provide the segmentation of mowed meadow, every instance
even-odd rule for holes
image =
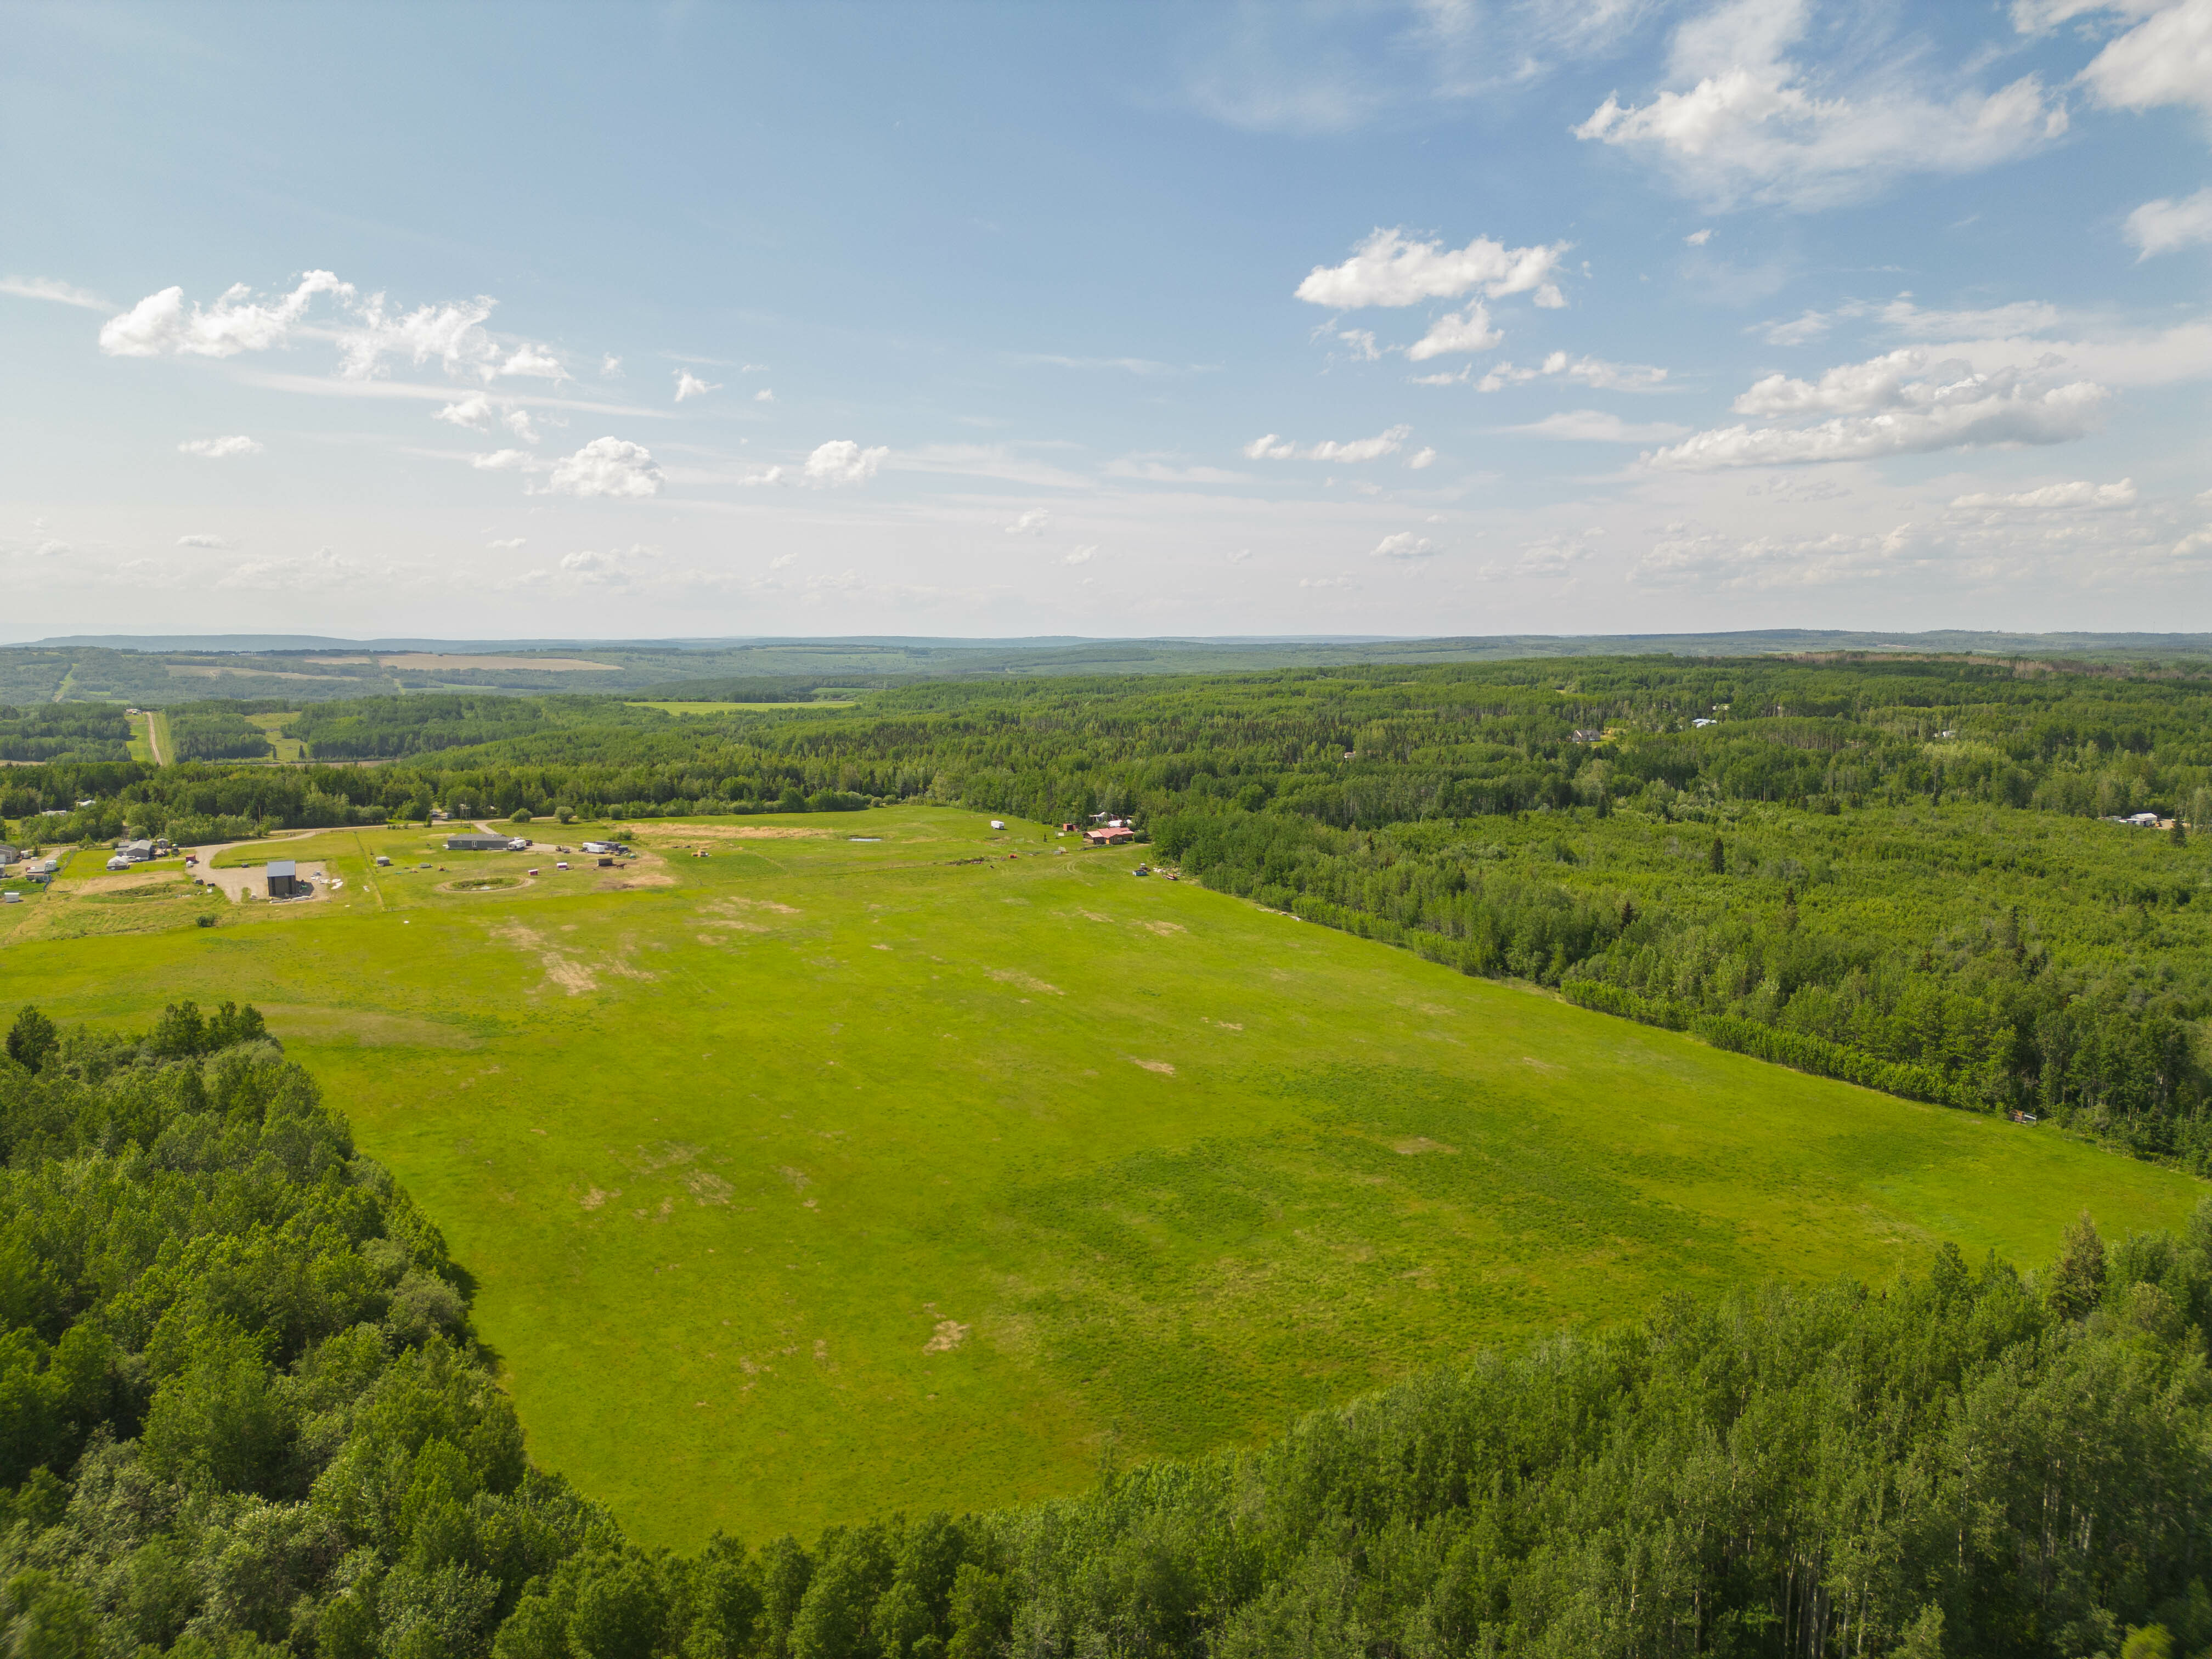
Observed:
[[[2110,1236],[2182,1223],[2202,1183],[2049,1133],[1799,1075],[1162,878],[1132,878],[1145,849],[1079,853],[1038,825],[917,807],[635,827],[636,865],[555,872],[552,854],[449,855],[428,831],[334,831],[252,851],[324,862],[346,884],[314,904],[227,908],[215,928],[193,925],[204,903],[145,906],[140,931],[77,933],[23,915],[0,951],[0,1010],[33,1000],[58,1018],[143,1025],[167,1000],[249,1000],[447,1233],[541,1463],[567,1474],[645,1542],[694,1546],[717,1527],[751,1539],[887,1512],[979,1507],[1081,1487],[1102,1465],[1258,1440],[1301,1413],[1484,1344],[1644,1313],[1658,1296],[1770,1278],[1885,1277],[1940,1239],[2035,1264],[2085,1207]]]

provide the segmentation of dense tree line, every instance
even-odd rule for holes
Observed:
[[[1747,1289],[1711,1304],[1670,1297],[1637,1329],[1572,1335],[1426,1372],[1368,1401],[1313,1414],[1272,1446],[1106,1474],[1090,1492],[982,1516],[856,1516],[814,1540],[713,1540],[692,1556],[635,1547],[601,1510],[528,1462],[515,1419],[471,1338],[465,1281],[428,1225],[244,1009],[173,1006],[143,1036],[59,1030],[33,1010],[17,1015],[0,1078],[0,1644],[26,1659],[169,1651],[199,1659],[988,1659],[1089,1655],[1431,1656],[1903,1656],[2042,1659],[2194,1655],[2212,1641],[2212,1206],[2180,1237],[2134,1236],[2109,1249],[2085,1216],[2050,1269],[2026,1280],[1995,1257],[1972,1268],[1948,1246],[1890,1285]]]
[[[167,713],[167,726],[176,762],[231,759],[267,759],[273,753],[265,731],[250,720],[236,706],[204,703],[178,707]]]
[[[63,759],[90,761],[128,761],[131,726],[119,706],[76,703],[46,703],[20,707],[0,706],[0,762],[47,763]]]

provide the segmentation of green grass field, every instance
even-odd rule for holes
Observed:
[[[750,1538],[890,1510],[977,1506],[1076,1487],[1102,1462],[1256,1440],[1299,1413],[1482,1344],[1639,1313],[1668,1288],[1705,1291],[1765,1275],[1885,1277],[1941,1237],[2036,1264],[2084,1206],[2112,1233],[2179,1223],[2203,1189],[2185,1177],[2039,1131],[1802,1077],[1277,915],[1186,883],[1131,878],[1143,852],[1078,853],[1029,823],[994,835],[975,814],[908,808],[635,829],[636,866],[555,872],[553,854],[447,854],[441,830],[332,832],[285,844],[284,854],[326,860],[346,886],[314,905],[225,907],[218,927],[154,918],[133,933],[12,940],[0,953],[0,1013],[31,998],[60,1018],[143,1024],[167,998],[250,999],[436,1220],[478,1285],[477,1322],[505,1367],[538,1460],[569,1474],[647,1542],[696,1543],[717,1526]],[[468,893],[453,884],[498,876],[529,884]]]

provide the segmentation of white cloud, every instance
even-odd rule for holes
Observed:
[[[116,356],[151,357],[171,354],[222,357],[286,344],[314,295],[328,292],[349,300],[355,290],[329,271],[307,272],[293,291],[267,304],[253,301],[246,284],[233,285],[210,307],[185,309],[181,287],[173,286],[143,298],[131,311],[112,318],[99,332],[101,350]]]
[[[2032,74],[1987,94],[1968,86],[1931,89],[1907,58],[1866,65],[1850,84],[1834,85],[1786,55],[1810,23],[1811,0],[1725,0],[1680,24],[1674,36],[1668,78],[1692,83],[1686,91],[1665,89],[1641,106],[1625,106],[1613,95],[1574,131],[1577,137],[1656,156],[1690,192],[1718,206],[1749,200],[1812,207],[1865,197],[1902,173],[1969,172],[2032,152],[2066,130],[2065,107]]]
[[[51,301],[89,310],[112,311],[113,306],[100,296],[58,279],[9,276],[0,278],[0,295]]]
[[[1103,470],[1107,476],[1164,483],[1204,484],[1245,483],[1256,481],[1254,474],[1210,466],[1172,464],[1178,457],[1156,453],[1118,457],[1109,462]]]
[[[1479,301],[1468,306],[1462,314],[1447,313],[1433,321],[1425,335],[1406,351],[1409,361],[1422,362],[1444,354],[1486,350],[1503,341],[1503,331],[1492,328],[1486,308]]]
[[[1078,566],[1089,562],[1099,551],[1097,545],[1085,545],[1078,547],[1065,556],[1063,562],[1071,566]]]
[[[1668,370],[1656,366],[1620,363],[1588,356],[1571,356],[1563,350],[1550,353],[1537,368],[1521,368],[1509,362],[1498,365],[1475,382],[1478,392],[1492,392],[1545,377],[1559,377],[1600,390],[1640,392],[1656,391],[1668,378]],[[1466,374],[1456,377],[1435,377],[1416,383],[1443,384],[1447,379],[1469,379]]]
[[[1359,463],[1397,452],[1410,434],[1411,427],[1401,425],[1370,438],[1352,441],[1324,441],[1302,448],[1274,434],[1267,434],[1243,447],[1243,453],[1250,459],[1292,459]]]
[[[1735,399],[1735,412],[1763,420],[1799,420],[1826,414],[1832,418],[1811,426],[1735,426],[1706,431],[1644,458],[1653,466],[1684,470],[1869,459],[1954,447],[2058,443],[2082,436],[2095,427],[2110,394],[2106,387],[2087,380],[2057,383],[2055,353],[2033,368],[2002,367],[1984,371],[1936,349],[1912,347],[1828,371],[1816,383],[1773,374]]]
[[[657,495],[664,480],[649,452],[642,446],[607,435],[591,441],[553,465],[547,486],[548,492],[568,494],[580,497],[642,498]]]
[[[493,375],[548,379],[558,381],[569,379],[566,368],[544,347],[524,345],[518,348],[497,368],[488,372],[487,379]]]
[[[506,376],[565,380],[568,374],[555,355],[539,344],[501,345],[482,327],[497,303],[487,296],[394,313],[381,293],[360,296],[356,288],[327,270],[307,272],[289,293],[258,300],[246,284],[233,285],[210,306],[186,305],[180,286],[161,289],[104,325],[99,337],[101,350],[116,356],[198,356],[222,358],[286,347],[298,338],[324,338],[337,346],[342,376],[361,381],[380,374],[386,357],[402,356],[418,367],[435,358],[450,372],[470,371],[488,381]],[[309,318],[311,302],[321,295],[331,295],[346,318],[315,322]]]
[[[417,367],[437,358],[449,373],[473,368],[487,380],[497,373],[498,349],[480,325],[490,316],[495,302],[482,295],[472,302],[419,307],[405,314],[388,314],[383,294],[372,295],[357,307],[358,325],[337,331],[343,374],[348,379],[363,380],[379,374],[385,356],[401,356]]]
[[[71,544],[58,539],[48,539],[40,543],[33,550],[33,556],[50,558],[66,556],[76,551]]]
[[[1252,550],[1247,548],[1232,550],[1226,556],[1229,562],[1235,564],[1240,564],[1248,562],[1253,556]]]
[[[1432,543],[1412,532],[1402,532],[1385,536],[1370,552],[1370,557],[1389,560],[1417,560],[1431,556],[1438,550]]]
[[[1298,587],[1305,589],[1349,589],[1355,586],[1349,577],[1340,576],[1336,577],[1300,578],[1296,584]]]
[[[1408,459],[1407,465],[1409,470],[1425,470],[1435,463],[1439,453],[1432,447],[1425,447]]]
[[[2140,110],[2170,104],[2185,104],[2212,111],[2212,0],[2180,0],[2153,9],[2139,3],[2108,8],[2134,15],[2151,11],[2141,23],[2106,45],[2080,76],[2100,101],[2108,106]]]
[[[195,533],[179,537],[176,544],[179,547],[211,550],[227,550],[233,544],[222,537],[209,534]]]
[[[366,574],[363,568],[325,546],[309,555],[249,562],[234,567],[213,584],[218,589],[259,589],[292,591],[310,587],[349,585]]]
[[[771,388],[763,387],[753,393],[753,401],[763,404],[772,404],[776,401],[775,395]]]
[[[1660,441],[1683,435],[1689,428],[1666,422],[1632,423],[1608,411],[1582,410],[1556,413],[1536,422],[1509,429],[1531,435],[1565,441],[1639,443]]]
[[[864,448],[852,440],[836,440],[822,444],[811,453],[803,468],[805,483],[831,486],[862,483],[873,477],[890,452],[887,447]]]
[[[496,539],[486,544],[492,550],[509,551],[517,550],[526,544],[526,538],[517,537]]]
[[[2160,198],[2145,203],[2130,213],[2123,230],[2125,240],[2137,249],[2139,260],[2212,240],[2212,185],[2182,198]]]
[[[1353,329],[1340,331],[1334,337],[1349,346],[1355,359],[1360,361],[1377,361],[1382,354],[1371,331]]]
[[[2100,485],[2087,481],[2069,482],[2011,494],[1972,494],[1955,498],[1949,505],[1960,509],[2018,508],[2036,510],[2084,508],[2100,509],[2131,507],[2138,498],[2132,479],[2124,478],[2114,483]]]
[[[1837,532],[1802,536],[1779,535],[1747,538],[1674,526],[1636,562],[1631,580],[1658,586],[1688,584],[1722,589],[1811,587],[1893,579],[1901,565],[1916,562],[1911,525],[1901,525],[1881,535]]]
[[[608,354],[604,356],[600,372],[602,378],[623,378],[623,360],[617,356]]]
[[[486,430],[490,425],[494,412],[489,400],[484,394],[478,392],[441,408],[433,414],[432,418],[468,429]]]
[[[1005,533],[1011,535],[1033,535],[1042,533],[1050,520],[1048,513],[1042,509],[1029,509],[1020,514],[1016,520],[1004,526]]]
[[[514,409],[507,411],[501,418],[502,423],[510,431],[527,443],[536,444],[540,441],[540,435],[535,428],[531,414],[526,410]]]
[[[538,470],[538,459],[525,451],[508,448],[470,457],[471,465],[479,470],[532,471]]]
[[[220,459],[262,453],[265,446],[252,437],[241,434],[182,441],[177,447],[179,453],[204,459]]]
[[[1462,249],[1447,250],[1439,240],[1413,241],[1401,228],[1376,229],[1347,261],[1335,267],[1316,267],[1294,291],[1298,299],[1340,309],[1408,306],[1425,300],[1455,299],[1478,288],[1490,299],[1535,289],[1540,305],[1564,304],[1553,276],[1570,243],[1512,248],[1480,235]]]
[[[677,371],[678,382],[673,400],[679,403],[721,389],[720,383],[709,383],[685,370]]]
[[[1682,239],[1686,246],[1703,246],[1710,240],[1714,233],[1712,228],[1705,228],[1686,235]]]

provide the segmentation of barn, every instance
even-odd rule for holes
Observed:
[[[295,860],[272,860],[264,866],[267,896],[271,900],[310,896],[313,887],[299,877]]]

